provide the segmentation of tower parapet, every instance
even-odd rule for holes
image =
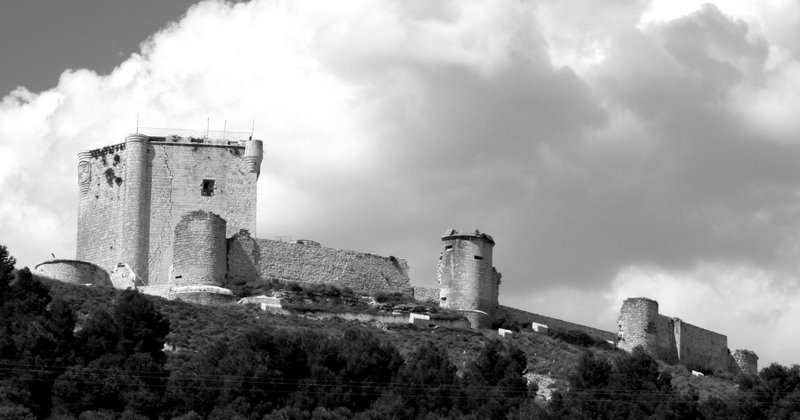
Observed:
[[[500,275],[492,265],[493,248],[495,243],[492,237],[477,230],[473,232],[460,232],[454,229],[449,229],[442,238],[442,248],[438,271],[438,282],[440,286],[440,304],[443,308],[464,311],[473,328],[487,328],[491,325],[497,306],[498,298],[497,294]]]

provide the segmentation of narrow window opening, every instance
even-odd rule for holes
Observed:
[[[452,245],[446,245],[445,248],[446,251],[452,251],[453,247]]]
[[[214,194],[214,185],[215,181],[214,180],[204,179],[201,185],[201,195],[204,196],[213,196]]]
[[[181,279],[182,277],[182,275],[177,275],[179,276],[175,276],[175,279]]]
[[[442,301],[446,301],[447,299],[447,297],[441,297],[440,300]]]
[[[476,260],[483,260],[483,257],[481,256],[475,255],[474,258]]]

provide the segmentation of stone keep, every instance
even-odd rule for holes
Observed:
[[[498,305],[498,294],[500,279],[500,275],[492,265],[492,254],[495,243],[492,237],[477,230],[473,232],[459,232],[450,228],[442,238],[442,249],[438,269],[438,281],[440,288],[440,305],[444,308],[465,311],[468,318],[473,328],[486,328],[490,326]]]
[[[111,273],[122,267],[132,274],[126,277],[125,284],[113,284],[117,287],[144,286],[170,286],[174,280],[170,275],[175,254],[175,231],[182,217],[197,210],[212,212],[227,222],[225,235],[229,237],[241,229],[256,231],[256,185],[263,153],[263,143],[259,140],[228,141],[177,137],[153,137],[141,134],[128,135],[124,143],[79,153],[78,173],[80,194],[78,220],[77,259],[94,263]]]

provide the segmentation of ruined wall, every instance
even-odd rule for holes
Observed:
[[[740,349],[735,351],[732,355],[734,359],[736,364],[740,370],[743,374],[748,375],[754,376],[758,374],[758,369],[757,365],[758,357],[755,353],[749,350],[744,350]]]
[[[169,271],[173,258],[174,229],[183,214],[196,210],[215,212],[227,221],[227,235],[231,236],[240,229],[254,230],[256,225],[256,181],[260,170],[262,142],[255,140],[237,142],[175,137],[150,137],[142,135],[129,135],[124,143],[79,154],[79,186],[81,197],[79,207],[77,258],[97,264],[109,271],[125,262],[139,278],[137,284],[155,286],[169,284]]]
[[[726,371],[730,370],[733,361],[729,353],[726,336],[695,326],[675,318],[675,336],[678,343],[679,362],[688,368],[693,370]]]
[[[700,371],[729,371],[735,367],[729,353],[726,336],[687,323],[679,319],[658,314],[658,302],[645,298],[631,298],[624,301],[620,314],[618,347],[631,352],[637,345],[641,345],[649,354],[667,363],[680,363],[688,368]]]
[[[440,288],[434,288],[418,286],[413,286],[413,298],[420,302],[425,302],[438,303],[440,295]]]
[[[173,268],[171,284],[177,286],[200,285],[211,285],[222,287],[224,283],[227,270],[226,221],[214,213],[199,210],[185,214],[175,228]]]
[[[38,264],[34,270],[35,275],[44,278],[74,284],[90,284],[100,286],[112,286],[108,273],[97,265],[82,261],[70,260],[53,260]]]
[[[110,272],[120,261],[121,239],[124,199],[124,176],[126,164],[125,143],[86,152],[81,152],[78,156],[79,161],[78,166],[79,200],[76,259],[91,262]]]
[[[408,266],[406,260],[360,252],[269,240],[252,238],[248,232],[243,231],[236,234],[228,243],[228,284],[241,284],[256,280],[266,281],[274,279],[283,281],[317,283],[324,283],[370,293],[381,292],[398,292],[411,295],[411,288],[408,275]]]
[[[547,325],[550,331],[555,330],[560,330],[565,331],[570,330],[581,331],[598,340],[615,341],[617,337],[616,333],[582,325],[521,310],[500,305],[496,314],[496,319],[505,319],[513,322],[529,324],[535,322],[541,324]]]
[[[494,242],[490,236],[476,231],[472,233],[461,232],[451,229],[442,238],[442,251],[437,272],[440,289],[440,305],[444,308],[456,310],[475,310],[484,312],[488,315],[480,320],[475,327],[485,328],[490,326],[491,321],[497,308],[497,293],[499,282],[499,276],[492,265],[492,258]]]

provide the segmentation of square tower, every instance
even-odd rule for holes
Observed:
[[[144,286],[169,286],[175,229],[184,214],[199,210],[216,213],[227,222],[226,237],[230,237],[241,229],[255,232],[256,222],[257,183],[264,147],[260,140],[233,141],[173,136],[157,137],[131,133],[123,143],[80,153],[78,166],[80,195],[78,219],[77,259],[94,263],[112,273],[123,267],[133,275],[124,279],[112,277],[115,287]]]

